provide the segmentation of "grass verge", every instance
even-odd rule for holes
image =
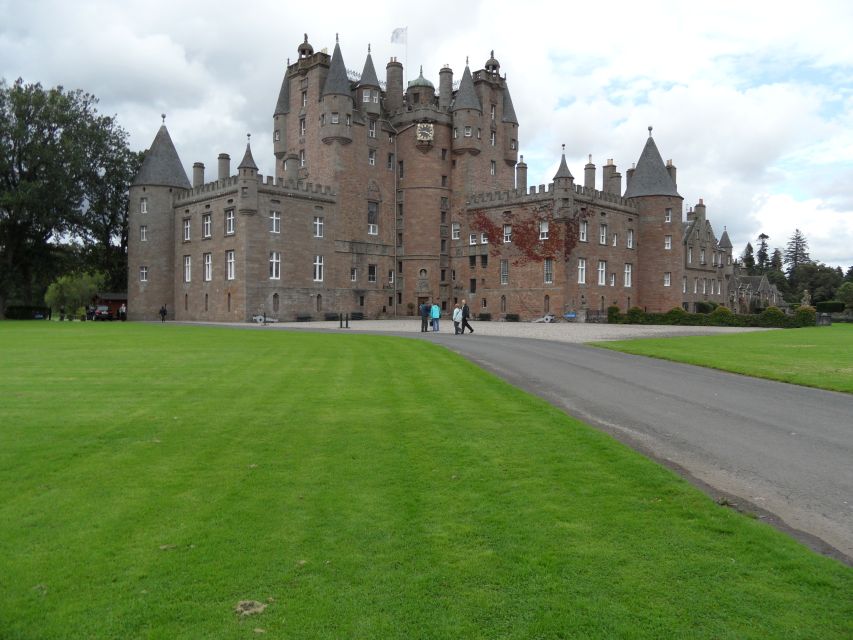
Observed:
[[[419,341],[377,336],[335,335],[133,324],[0,323],[0,492],[0,626],[3,638],[239,638],[254,637],[323,638],[768,638],[846,638],[853,634],[853,570],[814,553],[768,526],[720,507],[675,475],[534,397],[522,393],[444,349]],[[241,617],[232,610],[244,598],[267,604],[263,614]]]
[[[853,393],[853,324],[837,324],[832,326],[708,336],[643,339],[592,343],[596,346],[624,352],[719,369],[746,375],[824,389]]]

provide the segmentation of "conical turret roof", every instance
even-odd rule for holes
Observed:
[[[502,122],[511,123],[518,125],[518,120],[513,105],[508,86],[505,86],[503,94],[503,107]]]
[[[253,158],[249,142],[247,144],[246,150],[242,160],[237,170],[245,168],[252,169],[256,171],[259,170]]]
[[[573,179],[573,176],[568,168],[566,160],[565,153],[562,153],[561,163],[556,174],[555,173],[554,179],[566,178]]]
[[[278,98],[274,112],[274,116],[287,114],[290,110],[290,101],[289,80],[286,68]]]
[[[371,87],[380,87],[380,86],[369,49],[368,52],[360,79],[357,86],[362,87],[366,86]]]
[[[335,94],[351,96],[350,84],[347,75],[346,67],[343,60],[339,44],[336,42],[328,74],[325,81],[322,94],[323,96]]]
[[[680,197],[650,133],[649,137],[638,161],[634,172],[624,196],[627,198],[658,195]]]
[[[732,245],[726,230],[725,227],[718,244],[720,248],[727,249],[731,249]]]
[[[132,185],[157,186],[167,186],[185,189],[190,189],[191,185],[165,124],[161,126],[150,148],[146,151],[142,166],[133,181]]]
[[[461,109],[474,109],[482,113],[482,107],[474,87],[472,76],[469,66],[466,65],[451,111],[454,112]]]

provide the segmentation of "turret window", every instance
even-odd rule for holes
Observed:
[[[147,282],[148,280],[148,267],[146,266],[140,266],[139,269],[139,278],[140,282]]]
[[[357,280],[357,268],[353,267],[351,267],[351,282],[356,282]]]
[[[337,112],[332,112],[331,115],[331,124],[338,124],[339,122],[339,113]]]
[[[494,105],[491,105],[490,114],[491,120],[495,121],[496,117],[496,105],[492,104]]]
[[[313,237],[318,238],[322,238],[324,235],[324,218],[320,216],[315,216],[313,220]]]
[[[305,118],[300,118],[299,121],[299,135],[301,136],[305,136],[306,132],[306,122]]]
[[[511,139],[510,142],[510,149],[512,150],[516,150],[517,146],[517,140],[515,139]]]
[[[281,138],[280,134],[280,130],[275,130],[274,135],[274,141],[278,142]]]
[[[481,139],[481,130],[479,127],[477,130],[477,138],[478,140]]]
[[[183,220],[183,241],[186,242],[190,241],[191,237],[191,221],[188,217]]]
[[[364,90],[363,91],[363,103],[369,103],[371,100],[371,91],[370,89],[366,89]]]
[[[306,166],[306,158],[304,149],[299,151],[299,166],[303,168]]]
[[[142,214],[146,214],[148,211],[148,201],[146,197],[142,197],[141,199],[140,197],[139,208],[139,212]]]
[[[579,225],[579,241],[584,242],[588,241],[588,221],[581,221]]]
[[[145,225],[141,225],[140,228],[140,241],[142,242],[146,242],[147,240],[147,226]]]
[[[472,127],[470,126],[465,126],[464,129],[464,137],[472,137]]]
[[[302,91],[301,96],[301,106],[306,108],[307,104],[307,91]]]
[[[456,139],[458,138],[458,128],[454,128],[453,131],[453,138]]]
[[[666,208],[665,211],[665,217],[664,221],[667,222],[671,222],[672,216],[672,209],[670,208]]]

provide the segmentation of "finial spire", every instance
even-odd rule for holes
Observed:
[[[491,50],[490,55],[491,58],[494,58],[494,50]]]
[[[565,153],[565,145],[563,142],[562,147],[562,152]]]
[[[592,153],[588,154],[588,163],[592,164],[591,163],[591,158],[592,158],[591,154]]]
[[[166,115],[165,113],[161,113],[162,123],[164,126],[165,122]]]
[[[469,66],[469,58],[466,54],[466,66]]]
[[[339,43],[339,35],[340,34],[336,33],[336,44]]]
[[[306,43],[308,42],[308,38],[307,33],[304,33],[304,43]]]
[[[652,137],[652,132],[653,128],[650,124],[648,127],[649,137]]]
[[[368,54],[372,53],[371,52],[371,45],[369,42],[368,47]]]
[[[247,144],[250,144],[251,134],[252,133],[247,133]]]

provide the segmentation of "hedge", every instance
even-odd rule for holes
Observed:
[[[47,319],[50,314],[50,310],[48,307],[38,306],[13,305],[7,307],[4,314],[7,319],[27,320],[34,319]]]
[[[658,325],[701,326],[765,327],[790,328],[812,326],[816,326],[816,311],[814,307],[808,306],[797,307],[793,315],[787,315],[775,306],[769,307],[759,314],[736,314],[726,307],[719,306],[709,313],[689,313],[678,306],[665,313],[648,313],[637,307],[633,307],[624,314],[608,314],[608,321],[614,324],[613,315],[616,323]]]
[[[817,313],[840,313],[844,311],[845,307],[845,303],[841,301],[833,300],[829,301],[816,302],[815,306]]]

